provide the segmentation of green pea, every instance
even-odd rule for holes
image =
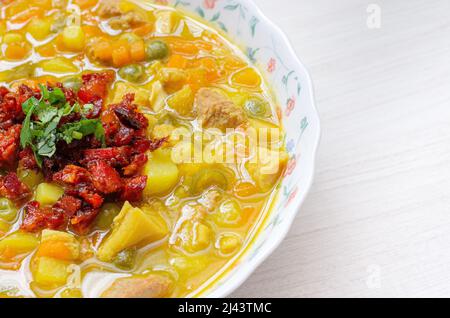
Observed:
[[[265,118],[269,117],[270,113],[270,105],[265,101],[257,97],[252,97],[245,101],[244,108],[247,114],[251,117],[259,119],[261,118]]]
[[[15,220],[17,215],[17,209],[12,202],[8,199],[4,198],[0,198],[0,219],[3,219],[4,221],[11,222]]]
[[[135,248],[129,248],[131,249],[126,249],[117,254],[114,260],[114,265],[120,269],[125,270],[130,270],[134,268],[137,252]]]
[[[63,86],[68,89],[72,89],[74,92],[78,92],[82,85],[82,81],[81,78],[77,77],[71,77],[63,80]]]
[[[146,78],[146,74],[144,69],[142,65],[138,64],[131,64],[121,68],[119,71],[119,75],[124,79],[130,82],[137,83],[142,81]]]
[[[158,40],[154,41],[148,42],[146,44],[146,52],[147,58],[149,61],[160,60],[167,58],[169,54],[169,48],[168,46],[165,42]]]

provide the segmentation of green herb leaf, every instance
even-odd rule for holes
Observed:
[[[23,122],[20,139],[21,148],[31,147],[35,156],[37,164],[42,167],[43,157],[51,158],[56,152],[56,146],[59,141],[62,140],[69,144],[75,140],[80,140],[89,135],[94,135],[105,147],[105,133],[100,119],[87,119],[83,117],[81,120],[58,127],[62,118],[75,112],[79,113],[83,116],[93,109],[93,105],[87,104],[82,107],[77,103],[72,106],[67,102],[63,91],[59,88],[48,89],[45,85],[40,85],[41,95],[40,101],[34,97],[30,98],[21,105],[26,117]]]

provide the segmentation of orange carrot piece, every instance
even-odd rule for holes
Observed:
[[[7,59],[16,60],[24,59],[28,52],[26,48],[19,44],[13,43],[9,45],[8,45],[5,51],[5,56]]]
[[[117,48],[115,48],[112,52],[112,61],[114,66],[117,67],[121,67],[131,63],[131,58],[129,48],[125,46],[121,46]]]
[[[172,55],[171,55],[167,64],[168,67],[173,68],[185,69],[189,66],[188,65],[189,60],[180,55],[174,54]]]
[[[142,40],[137,40],[139,41],[132,42],[130,45],[130,52],[131,58],[133,62],[140,62],[144,60],[145,58],[145,48],[144,41]]]

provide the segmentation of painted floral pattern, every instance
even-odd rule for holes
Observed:
[[[286,132],[286,148],[290,157],[284,180],[280,186],[280,194],[273,211],[266,222],[262,233],[258,236],[248,254],[243,256],[238,260],[238,264],[249,263],[247,269],[252,267],[250,263],[256,264],[264,258],[262,251],[270,251],[273,237],[284,236],[296,213],[296,208],[304,198],[311,182],[313,170],[315,153],[319,137],[319,121],[313,103],[312,90],[307,73],[296,59],[285,38],[269,23],[265,22],[263,18],[250,0],[153,0],[154,3],[174,6],[182,10],[194,13],[214,26],[223,31],[230,40],[237,44],[245,44],[242,48],[251,63],[257,66],[265,76],[269,85],[276,93],[276,98],[281,104],[281,112]],[[221,296],[227,291],[227,279],[233,275],[246,275],[233,269],[225,279],[220,280],[208,290],[208,295]],[[241,271],[243,266],[238,266]]]

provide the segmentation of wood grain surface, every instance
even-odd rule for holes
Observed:
[[[255,0],[266,15],[287,33],[300,57],[310,71],[315,84],[316,100],[323,126],[323,135],[319,153],[315,183],[288,236],[278,249],[232,297],[450,297],[450,0],[341,0]],[[367,25],[369,3],[376,3],[381,9],[381,29],[370,29]]]

